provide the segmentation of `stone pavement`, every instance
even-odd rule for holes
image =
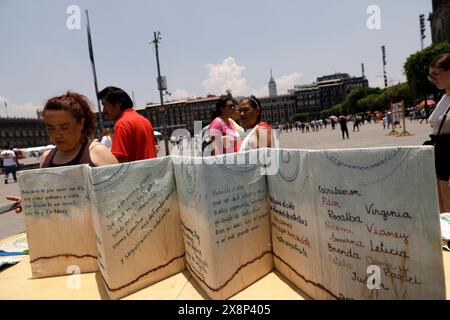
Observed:
[[[321,130],[317,132],[302,133],[294,128],[292,132],[285,133],[281,133],[280,140],[280,144],[282,148],[305,149],[331,149],[354,148],[367,148],[397,146],[414,146],[421,145],[428,137],[432,130],[424,121],[422,125],[417,121],[410,122],[408,119],[406,122],[407,130],[414,136],[404,137],[387,136],[390,130],[383,130],[381,123],[374,124],[361,126],[359,132],[352,132],[353,127],[351,121],[348,125],[350,139],[343,140],[339,126],[333,131],[329,125],[327,129]],[[13,212],[0,214],[0,240],[25,230],[22,215],[18,215]],[[3,176],[0,182],[0,203],[6,203],[5,195],[19,195],[19,188],[17,183],[3,184]],[[158,156],[164,156],[164,142],[161,140]],[[397,129],[398,132],[403,129]]]
[[[432,131],[431,127],[424,122],[420,125],[418,121],[411,122],[407,119],[406,124],[406,130],[414,136],[397,137],[387,135],[391,130],[383,130],[381,122],[369,124],[366,122],[365,126],[360,126],[360,132],[353,132],[353,122],[348,122],[349,136],[350,140],[343,140],[339,124],[334,131],[330,126],[317,132],[302,133],[293,129],[292,134],[289,130],[287,134],[283,131],[280,136],[280,145],[284,148],[307,149],[336,149],[359,148],[389,147],[392,146],[409,146],[422,145],[425,140],[428,140],[428,136]],[[396,128],[397,132],[402,132],[403,129]]]

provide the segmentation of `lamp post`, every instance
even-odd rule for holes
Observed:
[[[5,98],[4,97],[3,102],[4,106],[6,115],[6,118],[8,118],[7,106],[7,102]]]
[[[167,126],[167,122],[168,118],[167,109],[164,105],[163,96],[163,91],[167,91],[167,86],[166,77],[161,76],[159,58],[159,53],[158,49],[159,47],[159,43],[161,39],[161,33],[158,31],[154,33],[154,40],[148,43],[154,43],[155,47],[156,54],[157,70],[158,74],[157,81],[158,88],[160,95],[160,108],[158,108],[158,112],[163,112],[164,116],[163,117],[163,133],[166,151],[166,155],[169,155],[168,134]]]
[[[424,47],[424,40],[426,37],[425,33],[426,29],[425,24],[425,16],[424,14],[420,14],[419,18],[420,26],[420,30],[421,48],[423,51]]]

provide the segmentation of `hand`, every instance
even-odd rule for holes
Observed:
[[[6,199],[13,201],[15,201],[17,206],[18,206],[15,210],[16,214],[20,214],[22,211],[21,202],[21,198],[17,196],[7,196]]]

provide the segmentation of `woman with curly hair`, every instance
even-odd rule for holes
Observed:
[[[98,142],[93,140],[93,133],[95,129],[95,115],[92,111],[86,97],[80,94],[73,92],[67,92],[66,94],[49,99],[45,105],[43,111],[43,116],[49,138],[52,143],[56,146],[54,149],[46,151],[41,157],[40,164],[40,168],[69,166],[73,165],[86,164],[95,167],[104,165],[117,164],[118,162],[107,147]],[[20,197],[12,196],[6,198],[20,204]],[[20,207],[15,210],[18,213],[22,212]]]
[[[95,116],[90,107],[88,100],[84,96],[74,92],[68,92],[67,94],[49,99],[46,104],[43,111],[43,116],[49,138],[56,148],[48,151],[43,154],[41,158],[41,168],[66,166],[82,164],[88,164],[91,166],[98,166],[118,163],[117,159],[112,155],[108,148],[93,139],[92,135],[95,129]]]

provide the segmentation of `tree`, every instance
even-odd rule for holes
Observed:
[[[429,66],[434,59],[439,55],[443,53],[450,53],[450,43],[446,42],[431,45],[423,50],[409,56],[404,64],[404,68],[407,79],[412,92],[417,97],[425,97],[432,93],[436,101],[439,95],[439,91],[427,78],[429,71]]]
[[[358,101],[363,98],[371,94],[378,94],[382,92],[382,90],[378,88],[360,88],[352,90],[349,94],[348,94],[343,103],[343,113],[350,114],[355,114],[359,112],[366,111],[364,110],[360,110],[358,107]]]
[[[337,115],[336,116],[343,114],[343,105],[341,104],[339,104],[332,107],[332,108],[321,111],[320,116],[320,118],[324,119],[329,117],[333,115]]]
[[[304,122],[309,121],[309,117],[310,117],[309,113],[297,113],[299,114],[294,114],[292,120],[295,122],[299,121]]]
[[[404,100],[406,105],[414,105],[414,96],[410,88],[408,83],[403,83],[398,85],[386,88],[380,98],[380,104],[384,103],[385,108],[391,103],[399,102]]]
[[[357,101],[358,108],[360,112],[371,111],[379,110],[383,107],[380,104],[381,100],[380,99],[381,94],[371,94]]]

